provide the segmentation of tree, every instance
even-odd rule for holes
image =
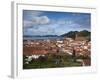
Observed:
[[[25,64],[27,59],[28,59],[28,57],[24,55],[23,56],[23,64]]]
[[[41,62],[43,62],[47,61],[47,56],[41,56],[37,59]]]
[[[77,50],[73,49],[72,57],[74,62],[76,62],[76,51]]]

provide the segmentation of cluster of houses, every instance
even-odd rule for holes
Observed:
[[[73,55],[73,49],[75,50],[75,54],[76,56],[81,55],[85,55],[90,56],[91,54],[90,55],[91,51],[91,42],[86,40],[74,40],[71,38],[66,38],[62,39],[56,39],[52,40],[48,39],[44,40],[24,40],[23,45],[23,54],[29,58],[30,61],[32,57],[33,58],[36,59],[40,57],[38,56],[45,56],[47,54],[62,54],[60,55],[66,54]]]

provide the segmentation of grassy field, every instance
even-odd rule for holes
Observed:
[[[52,68],[65,67],[69,67],[82,66],[82,64],[81,63],[74,60],[73,57],[69,56],[64,56],[60,57],[56,56],[57,57],[53,56],[49,56],[48,58],[44,59],[43,58],[36,60],[32,60],[29,64],[25,64],[23,65],[23,69],[33,69],[46,68]],[[85,60],[90,58],[82,57],[83,56],[76,58],[79,59],[81,58],[83,60],[84,59]]]
[[[63,64],[59,63],[61,64],[56,64],[52,62],[48,62],[50,61],[46,62],[34,62],[30,64],[22,66],[25,68],[23,69],[29,69],[42,68],[51,68],[64,67],[68,67],[77,66],[81,66],[81,64],[77,62],[71,62],[73,61],[64,62]]]

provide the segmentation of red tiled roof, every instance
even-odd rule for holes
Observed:
[[[91,60],[84,60],[84,64],[87,65],[91,65]]]
[[[33,50],[35,49],[27,51],[25,50],[24,49],[23,54],[29,56],[30,55],[32,55],[37,54],[35,55],[43,54],[47,54],[49,52],[45,50]]]

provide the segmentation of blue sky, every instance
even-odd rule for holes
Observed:
[[[89,13],[77,13],[73,12],[75,13],[67,12],[59,12],[45,11],[41,11],[27,10],[23,10],[23,34],[26,35],[61,35],[70,31],[77,31],[86,30],[90,31],[91,25],[91,14]]]

